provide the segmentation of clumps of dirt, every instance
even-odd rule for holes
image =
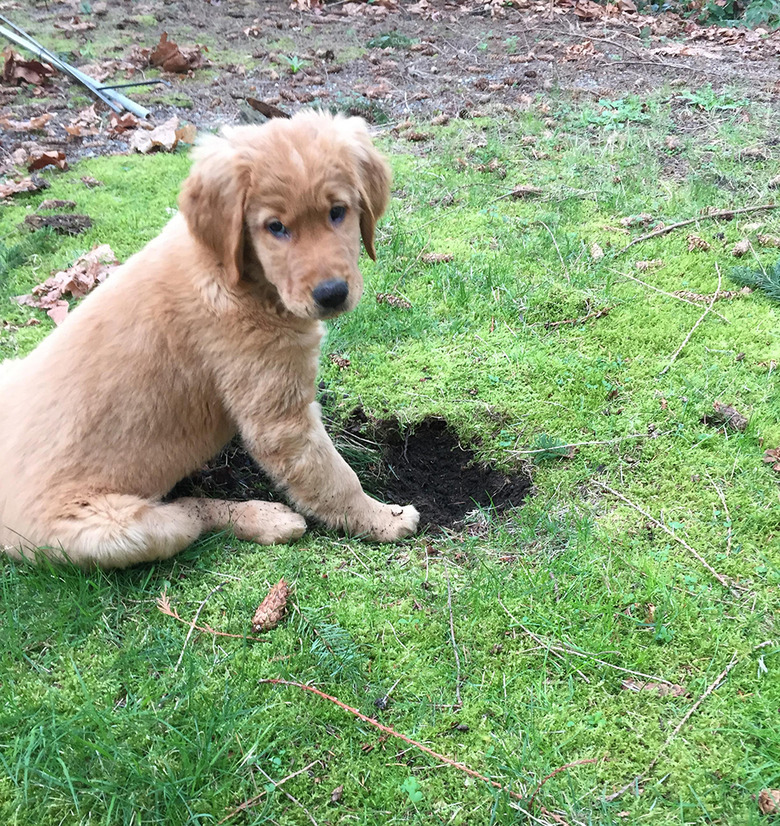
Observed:
[[[333,435],[339,450],[358,475],[367,491],[385,501],[403,505],[412,504],[421,512],[421,528],[453,528],[462,524],[467,514],[478,509],[491,509],[499,513],[521,504],[532,484],[527,474],[509,474],[478,464],[474,451],[461,445],[457,436],[443,419],[429,418],[409,429],[402,428],[397,420],[378,422],[368,419],[360,412],[354,415],[342,431]],[[186,496],[224,498],[242,501],[250,499],[280,500],[271,482],[246,451],[236,438],[214,460],[176,485],[168,499]]]
[[[452,528],[462,522],[468,513],[478,509],[492,509],[498,513],[520,505],[531,487],[530,477],[523,473],[509,474],[478,464],[474,451],[461,445],[457,436],[444,420],[429,417],[407,431],[402,431],[397,422],[383,423],[379,429],[383,443],[382,454],[383,478],[379,481],[377,492],[385,501],[415,505],[421,514],[421,527]]]
[[[65,213],[64,214],[44,216],[40,215],[29,215],[25,217],[23,227],[25,225],[33,230],[48,228],[59,234],[75,236],[92,227],[92,221],[90,217],[85,215]]]

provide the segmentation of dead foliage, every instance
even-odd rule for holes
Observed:
[[[151,129],[136,129],[130,139],[130,148],[143,154],[159,149],[166,151],[173,151],[180,141],[189,144],[194,142],[196,135],[196,128],[192,125],[180,126],[179,118],[175,115],[158,126]]]
[[[6,198],[15,194],[35,192],[50,187],[49,182],[37,175],[33,175],[17,181],[7,181],[0,184],[0,198]]]
[[[52,67],[37,60],[26,60],[19,54],[9,47],[3,51],[4,59],[2,78],[4,83],[11,85],[20,85],[24,83],[28,83],[38,86],[44,85],[55,72]]]
[[[185,73],[203,66],[207,63],[202,53],[208,49],[199,44],[189,47],[180,47],[176,42],[168,40],[168,32],[163,32],[159,42],[153,50],[149,51],[148,60],[150,65],[160,68],[164,71],[174,73]]]
[[[776,814],[780,813],[780,790],[772,789],[764,789],[759,793],[758,800],[758,807],[760,812],[765,815],[772,814]]]
[[[46,124],[55,116],[51,113],[45,113],[41,115],[24,121],[14,120],[6,116],[0,117],[0,126],[11,131],[18,132],[41,131],[45,128]]]
[[[110,246],[105,244],[96,247],[78,258],[67,270],[57,272],[43,283],[34,287],[31,294],[19,296],[14,299],[20,304],[44,310],[57,325],[63,322],[68,312],[68,303],[64,297],[82,298],[110,275],[114,268],[119,263]]]
[[[65,153],[59,150],[47,149],[32,150],[28,160],[27,169],[31,172],[50,166],[55,166],[61,170],[68,170],[68,165],[66,159]]]
[[[82,233],[93,226],[89,216],[70,213],[46,216],[40,215],[27,215],[24,219],[23,225],[35,231],[46,228],[50,229],[58,234],[74,236]]]
[[[689,692],[684,686],[676,684],[659,683],[650,681],[644,682],[631,679],[622,680],[621,688],[635,692],[653,692],[662,697],[668,696],[681,697],[689,696]]]
[[[422,261],[427,264],[437,264],[450,262],[454,260],[454,255],[451,253],[426,253],[421,256]]]
[[[772,464],[772,470],[776,471],[780,471],[780,447],[776,448],[768,449],[764,452],[763,461],[768,464]]]

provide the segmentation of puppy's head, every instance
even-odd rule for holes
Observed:
[[[389,199],[390,169],[373,147],[363,120],[305,111],[289,120],[275,119],[264,125],[226,128],[221,137],[208,138],[195,152],[195,165],[182,190],[179,203],[192,234],[215,255],[222,277],[229,286],[237,286],[244,274],[246,243],[260,264],[264,278],[275,287],[286,310],[299,317],[316,319],[331,317],[355,307],[364,287],[358,265],[361,236],[368,254],[375,259],[374,232],[376,222],[386,208]]]

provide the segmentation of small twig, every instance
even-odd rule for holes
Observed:
[[[723,491],[717,485],[707,472],[707,477],[716,491],[720,499],[723,506],[724,512],[728,521],[727,546],[727,555],[731,554],[733,527],[731,517]]]
[[[217,826],[219,826],[243,811],[257,804],[267,793],[265,789],[257,795],[243,802],[217,823]],[[271,780],[275,788],[277,788],[297,776],[307,771],[317,764],[322,762],[316,759],[303,768],[293,773],[278,781]]]
[[[597,319],[607,315],[612,308],[610,307],[606,307],[588,314],[582,317],[563,320],[555,322],[549,322],[545,323],[545,328],[550,329],[564,325],[583,323],[592,319]]]
[[[397,738],[426,753],[443,763],[482,781],[501,791],[504,791],[515,800],[524,800],[523,795],[461,763],[435,751],[426,746],[363,714],[359,710],[344,703],[336,698],[321,691],[311,686],[300,683],[277,678],[267,678],[257,681],[262,684],[284,685],[298,688],[311,693],[336,705],[363,722],[368,724],[393,737]],[[545,823],[524,809],[517,807],[519,811],[539,823]]]
[[[706,560],[703,556],[672,530],[649,514],[647,511],[601,481],[593,479],[594,483],[621,500],[640,513],[647,519],[675,540],[687,550],[726,588],[737,596],[741,587],[725,576],[718,573]]]
[[[607,445],[633,439],[654,438],[664,435],[671,431],[666,431],[661,433],[657,432],[644,434],[632,434],[607,440],[586,441],[552,446],[547,448],[515,450],[509,451],[509,455],[515,456],[520,455],[530,455],[584,446]]]
[[[192,634],[195,629],[198,618],[206,603],[213,594],[221,590],[227,582],[223,581],[210,591],[200,604],[191,622],[189,630],[186,636],[178,659],[174,669],[174,673],[177,672],[183,658],[186,647]]]
[[[641,285],[671,298],[699,307],[700,305],[696,302],[676,294],[665,291],[634,276],[627,273],[623,273],[617,270],[612,270],[612,272],[635,282]],[[728,319],[717,311],[713,311],[714,314],[727,323],[731,323]]]
[[[544,649],[553,653],[560,652],[591,660],[603,666],[625,673],[652,681],[663,683],[671,687],[674,683],[659,676],[646,674],[607,662],[589,652],[580,651],[562,642],[555,644],[545,640],[538,636],[533,634],[516,619],[501,601],[499,596],[498,602],[513,622],[532,637]]]
[[[293,796],[285,790],[282,790],[282,793],[302,810],[307,816],[313,825],[314,826],[318,826],[317,822],[308,810]],[[255,768],[263,774],[274,786],[277,789],[280,784],[275,782],[258,764],[255,764]]]
[[[533,807],[534,800],[541,789],[546,782],[559,773],[567,769],[581,765],[590,764],[594,764],[605,758],[589,758],[571,762],[557,768],[543,779],[538,785],[529,799],[528,806],[529,809]]]
[[[179,615],[171,606],[167,594],[164,590],[156,602],[158,610],[164,614],[173,618],[185,624],[192,625],[192,628],[207,634],[245,640],[261,642],[267,642],[267,639],[250,636],[219,631],[207,625],[201,626],[193,624]]]
[[[570,277],[565,263],[554,235],[552,231],[546,223],[540,220],[535,221],[542,225],[549,234],[552,240],[556,250],[562,266],[566,279],[570,281]]]
[[[526,627],[515,618],[501,600],[500,595],[497,595],[497,601],[510,618],[522,631],[539,645],[543,650],[547,651],[557,657],[566,664],[566,659],[560,651]],[[575,668],[575,670],[586,683],[590,683],[590,679],[581,671]]]
[[[780,208],[780,204],[765,204],[752,207],[748,207],[732,210],[719,210],[701,214],[693,218],[678,222],[658,228],[647,234],[634,239],[616,253],[615,257],[619,256],[635,245],[646,240],[674,231],[676,229],[696,223],[705,220],[712,220],[722,218],[729,220],[737,215]]]
[[[683,341],[673,355],[665,368],[660,372],[659,377],[668,372],[673,365],[679,355],[692,336],[695,331],[705,318],[711,311],[714,304],[718,297],[722,284],[722,276],[717,262],[715,265],[718,276],[718,285],[707,307],[688,333]]]
[[[459,710],[462,706],[462,701],[460,691],[461,674],[460,667],[460,661],[457,644],[455,639],[452,604],[452,596],[450,580],[449,563],[445,559],[445,567],[447,583],[449,619],[450,637],[454,654],[456,666],[456,671],[455,692],[456,702],[455,707]]]
[[[709,695],[718,688],[738,661],[737,652],[735,652],[729,664],[707,688],[686,713],[671,733],[647,768],[629,783],[614,793],[604,798],[608,802],[615,800],[631,788],[637,786],[643,779],[647,777],[656,765],[668,747],[691,716]]]

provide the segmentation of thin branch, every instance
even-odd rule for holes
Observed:
[[[318,826],[317,822],[308,810],[293,796],[285,790],[281,791],[285,795],[305,813],[313,825],[314,826]],[[281,784],[276,783],[258,764],[256,767],[276,788]]]
[[[545,328],[549,329],[555,328],[559,326],[572,324],[583,323],[592,319],[597,319],[607,315],[612,308],[610,307],[606,307],[600,310],[592,312],[582,317],[563,320],[555,322],[545,322]]]
[[[667,365],[658,376],[661,376],[668,372],[673,365],[679,355],[692,336],[695,331],[705,318],[711,311],[714,304],[718,297],[722,284],[722,276],[717,262],[715,265],[718,276],[718,285],[715,292],[712,297],[709,304],[688,333],[683,341],[673,355]]]
[[[217,826],[219,826],[231,819],[236,815],[257,804],[267,793],[265,789],[257,795],[243,802],[217,823]],[[277,788],[297,776],[307,771],[317,764],[322,762],[316,759],[303,768],[293,773],[278,781],[271,780],[275,788]]]
[[[548,226],[546,223],[538,219],[536,223],[541,224],[549,234],[552,240],[556,250],[562,266],[564,273],[570,282],[570,277],[567,268],[552,230]]]
[[[732,591],[735,596],[739,595],[740,586],[725,576],[718,573],[706,560],[703,556],[673,531],[652,516],[645,510],[601,481],[593,479],[594,483],[621,500],[637,511],[681,545],[687,550],[726,588]]]
[[[667,234],[679,228],[686,226],[705,220],[713,220],[721,218],[730,220],[737,215],[769,210],[780,208],[780,204],[765,204],[752,207],[748,207],[732,210],[719,210],[707,213],[701,214],[693,218],[658,228],[647,234],[634,239],[616,253],[615,257],[619,256],[635,245],[646,240],[662,235]]]
[[[449,562],[445,560],[445,565],[447,585],[450,637],[454,654],[456,666],[455,696],[456,698],[456,709],[462,707],[462,701],[460,691],[461,674],[460,667],[460,661],[457,644],[455,639],[452,604],[452,596],[450,580]]]
[[[185,624],[191,625],[194,629],[211,635],[260,642],[268,642],[267,639],[244,635],[227,633],[219,631],[207,625],[202,626],[196,625],[189,620],[183,619],[171,606],[167,593],[164,590],[156,602],[157,607],[160,612],[177,620]]]
[[[557,657],[566,664],[566,659],[559,650],[555,648],[543,639],[526,627],[515,618],[501,600],[500,595],[497,595],[497,601],[513,622],[527,635],[539,645],[542,649],[547,651]],[[581,671],[575,668],[577,672],[586,683],[590,683],[590,679]]]
[[[601,445],[608,445],[631,439],[654,438],[665,434],[671,431],[667,431],[663,433],[658,432],[643,434],[632,434],[607,440],[586,441],[552,446],[547,448],[515,450],[509,451],[509,455],[517,456],[520,455],[530,455],[566,449],[575,447]]]
[[[658,676],[647,674],[612,664],[599,658],[594,654],[587,652],[580,651],[563,643],[553,643],[533,634],[516,619],[501,601],[499,596],[498,602],[513,622],[535,640],[546,651],[564,653],[592,660],[599,664],[621,672],[644,678],[648,680],[662,683],[671,686],[675,683]]]
[[[612,270],[612,272],[628,279],[668,297],[699,307],[700,305],[694,301],[676,294],[665,291],[634,276],[627,273],[623,273],[617,270]],[[728,319],[717,311],[713,311],[713,314],[717,316],[728,324],[732,323]]]
[[[261,684],[267,684],[291,686],[309,692],[338,706],[363,722],[376,728],[388,735],[399,739],[433,757],[439,761],[486,783],[499,790],[504,791],[515,800],[524,800],[523,795],[459,762],[435,751],[426,746],[363,714],[359,710],[344,703],[336,698],[308,685],[278,678],[267,678],[257,681]],[[517,809],[533,820],[546,826],[545,821],[540,820],[526,810],[518,806]],[[543,814],[549,813],[544,809]]]
[[[541,789],[546,782],[559,773],[567,769],[581,765],[597,763],[606,758],[589,758],[571,762],[557,768],[543,779],[537,786],[530,798],[527,807],[532,808],[534,800]]]
[[[723,506],[724,512],[728,521],[727,546],[727,556],[731,553],[733,529],[732,521],[725,497],[723,492],[713,480],[707,472],[707,477],[712,485],[715,489],[720,499]]]
[[[174,669],[174,673],[177,672],[183,658],[186,647],[192,634],[195,629],[197,620],[206,603],[213,594],[221,590],[227,582],[221,582],[207,594],[200,604],[193,618],[188,632],[186,636],[178,659]]]
[[[706,698],[721,685],[731,670],[738,662],[737,651],[727,666],[707,688],[686,713],[664,743],[659,751],[644,771],[619,790],[604,799],[609,802],[615,800],[631,788],[637,786],[653,770],[668,747],[688,720]]]

